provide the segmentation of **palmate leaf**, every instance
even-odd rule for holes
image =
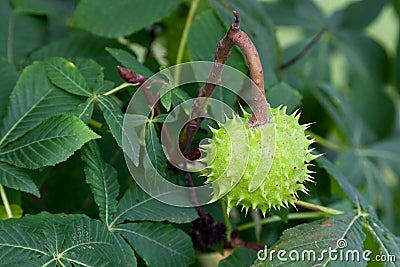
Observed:
[[[81,99],[53,86],[48,79],[44,67],[44,63],[36,62],[25,68],[18,80],[11,94],[8,109],[0,129],[0,148],[20,137],[35,127],[44,120],[56,114],[73,112],[82,101]]]
[[[139,139],[135,131],[130,131],[129,134],[123,126],[123,116],[121,110],[117,104],[114,100],[107,96],[98,96],[97,100],[102,111],[105,119],[110,129],[112,134],[116,141],[119,146],[124,149],[124,151],[137,167],[139,160],[139,154],[140,146]],[[125,135],[124,140],[128,143],[123,145],[122,143],[123,135]],[[128,134],[132,136],[128,138]]]
[[[42,213],[37,215],[32,215],[16,220],[13,219],[0,222],[0,266],[54,266],[57,264],[60,266],[71,266],[71,264],[78,266],[121,266],[120,256],[122,252],[117,244],[112,233],[110,233],[105,225],[99,221],[91,219],[82,215],[69,215]]]
[[[125,220],[134,221],[140,220],[161,221],[167,221],[175,223],[186,223],[192,221],[198,217],[196,211],[192,208],[178,207],[166,204],[159,201],[153,197],[145,193],[136,183],[132,183],[118,204],[117,212],[113,224],[123,223]]]
[[[137,31],[154,22],[158,21],[167,16],[183,1],[181,0],[174,0],[166,2],[155,0],[140,1],[142,0],[121,0],[110,6],[108,0],[88,0],[79,3],[72,18],[71,22],[72,26],[78,27],[100,36],[109,37],[116,37],[125,36]],[[135,12],[135,16],[131,15]]]
[[[65,160],[69,157],[86,142],[100,137],[86,126],[79,118],[71,115],[56,115],[44,121],[33,130],[32,130],[18,140],[4,147],[0,152],[0,161],[4,161],[23,168],[35,169],[46,166],[52,166]]]
[[[74,219],[67,231],[67,237],[62,248],[63,257],[65,261],[77,264],[92,266],[120,266],[120,254],[119,247],[115,245],[115,239],[109,231],[105,224],[104,224],[99,221],[90,219],[86,217]]]
[[[50,252],[46,250],[44,242],[39,241],[43,241],[37,233],[29,231],[29,228],[23,227],[15,222],[22,219],[11,219],[4,221],[0,221],[0,266],[33,266],[28,264],[32,261],[40,257],[43,258],[51,258]],[[44,263],[46,259],[42,259],[41,262]]]
[[[123,224],[114,230],[121,234],[128,241],[138,254],[145,260],[149,267],[156,267],[160,266],[167,267],[172,267],[187,266],[194,262],[194,252],[192,243],[190,237],[181,230],[175,228],[170,225],[159,223],[144,222],[140,223],[135,223]]]
[[[91,96],[92,94],[86,81],[84,77],[80,72],[78,68],[71,62],[63,58],[49,58],[45,60],[45,67],[48,77],[52,83],[61,88],[72,94],[84,96]]]
[[[119,193],[119,187],[116,170],[110,165],[104,162],[101,156],[98,145],[94,141],[86,143],[82,150],[82,159],[85,163],[85,168],[86,180],[89,185],[94,196],[94,199],[100,210],[100,218],[109,226],[112,218],[117,209],[117,201],[116,199]]]
[[[0,161],[0,184],[13,189],[25,192],[30,193],[38,197],[40,196],[39,191],[36,185],[27,173],[20,169],[16,167]]]
[[[365,236],[362,230],[363,213],[350,212],[345,214],[333,216],[328,218],[297,226],[288,230],[284,231],[279,241],[273,246],[264,250],[261,256],[264,261],[258,260],[252,267],[261,266],[316,266],[313,264],[318,264],[318,266],[365,266],[367,261],[361,256],[364,248],[363,244]],[[340,250],[344,254],[350,250],[357,250],[359,253],[359,260],[347,260],[344,256],[340,257]],[[337,260],[330,259],[329,254],[323,250],[329,251],[329,249],[338,251],[334,255],[338,256]],[[277,254],[279,250],[285,250],[284,260],[278,259]],[[276,252],[270,258],[272,249]]]

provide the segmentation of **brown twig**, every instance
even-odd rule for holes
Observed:
[[[298,61],[305,56],[305,55],[320,39],[327,30],[326,28],[322,28],[317,34],[299,53],[289,60],[281,65],[278,69],[283,70],[289,67]]]
[[[160,114],[161,114],[160,110],[157,103],[157,99],[158,97],[154,95],[150,89],[152,85],[152,83],[148,83],[146,77],[140,74],[134,72],[126,68],[121,66],[117,66],[118,72],[121,78],[125,80],[126,82],[134,84],[140,86],[144,84],[146,86],[142,86],[141,89],[149,105],[154,111],[154,115],[156,116]]]
[[[204,97],[210,97],[215,87],[220,84],[222,70],[229,56],[234,45],[237,45],[241,50],[245,56],[250,72],[250,76],[253,82],[252,85],[252,94],[254,107],[252,117],[248,127],[255,127],[267,123],[270,118],[268,118],[267,111],[269,105],[265,97],[263,71],[260,59],[257,51],[253,43],[250,39],[247,34],[240,30],[240,17],[238,11],[234,11],[235,20],[229,29],[224,38],[217,43],[217,48],[214,59],[214,63],[207,81],[199,90],[199,98],[194,101],[192,108],[192,119],[188,124],[184,132],[184,140],[186,140],[184,153],[187,157],[190,153],[190,147],[200,124],[201,123],[206,112],[205,108],[207,103]]]

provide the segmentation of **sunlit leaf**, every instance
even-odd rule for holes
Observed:
[[[46,65],[45,66],[47,74],[52,83],[61,88],[69,92],[69,93],[84,96],[90,96],[91,94],[90,90],[83,75],[81,74],[79,70],[73,63],[66,60],[62,58],[49,58],[45,60]]]

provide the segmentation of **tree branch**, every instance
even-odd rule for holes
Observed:
[[[121,78],[125,80],[126,82],[140,86],[144,84],[145,82],[147,86],[143,87],[141,87],[141,89],[149,105],[154,111],[154,115],[156,116],[160,114],[160,110],[157,103],[157,97],[153,95],[153,94],[150,89],[152,83],[146,83],[147,80],[148,79],[144,76],[136,73],[128,69],[121,66],[117,66],[118,72]]]
[[[254,108],[252,117],[248,127],[256,127],[267,123],[270,119],[267,112],[269,105],[265,97],[263,71],[260,59],[257,51],[253,43],[250,39],[247,34],[240,30],[240,17],[238,11],[234,11],[235,20],[222,40],[217,43],[217,48],[214,59],[214,63],[207,81],[199,90],[198,94],[199,98],[194,101],[192,108],[192,118],[196,118],[190,121],[185,129],[182,141],[186,141],[184,153],[186,157],[190,154],[190,146],[201,122],[206,114],[206,101],[204,97],[210,97],[216,86],[220,84],[223,67],[231,53],[233,46],[237,45],[241,50],[245,56],[250,72],[250,76],[252,80],[252,96]],[[185,143],[181,141],[181,146]]]

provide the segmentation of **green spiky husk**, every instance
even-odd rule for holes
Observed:
[[[271,125],[264,125],[256,127],[247,127],[248,119],[236,116],[232,119],[228,119],[219,129],[212,129],[213,135],[210,144],[200,147],[208,154],[201,160],[208,165],[203,176],[207,176],[207,183],[212,183],[214,190],[214,197],[218,198],[223,194],[227,201],[228,212],[235,206],[241,205],[246,211],[250,208],[259,209],[265,214],[268,209],[274,208],[287,207],[294,204],[298,191],[307,192],[304,183],[312,179],[308,170],[309,162],[319,156],[310,154],[309,145],[315,141],[310,139],[304,134],[308,125],[299,125],[298,120],[299,116],[295,114],[286,115],[286,107],[271,109],[276,129],[275,134],[268,129]],[[270,142],[275,142],[274,151],[269,160],[273,162],[267,172],[255,170],[268,160],[260,149],[260,142]],[[264,180],[261,185],[255,190],[250,193],[249,188],[251,181],[255,178]],[[246,132],[248,142],[244,141],[243,136],[237,136]],[[271,143],[264,143],[263,145],[271,146]],[[266,177],[254,177],[258,174]]]

